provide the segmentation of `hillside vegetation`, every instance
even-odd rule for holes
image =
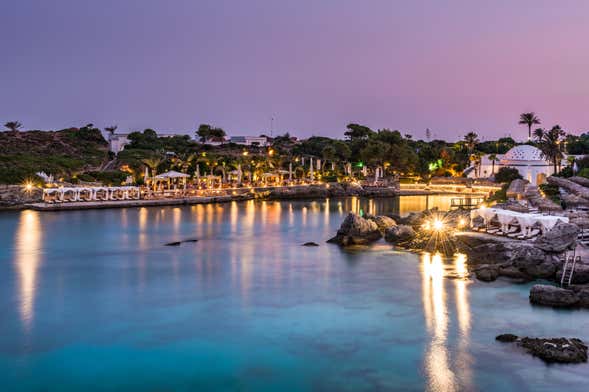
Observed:
[[[18,184],[34,176],[36,172],[43,171],[58,178],[62,176],[70,177],[82,172],[90,170],[97,170],[104,163],[108,161],[108,143],[103,137],[99,129],[87,127],[73,128],[57,131],[12,131],[0,132],[0,183],[11,184]]]

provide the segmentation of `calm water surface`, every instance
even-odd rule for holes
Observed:
[[[281,202],[250,202],[200,206],[37,213],[32,211],[0,213],[0,390],[9,391],[136,390],[140,391],[247,390],[374,390],[587,391],[589,365],[548,366],[510,346],[494,342],[495,335],[505,332],[551,336],[577,336],[589,342],[589,311],[558,311],[530,306],[527,298],[529,285],[513,285],[502,282],[484,284],[467,279],[463,257],[443,261],[435,255],[416,255],[402,252],[381,241],[363,250],[346,251],[324,243],[336,230],[347,211],[361,209],[367,213],[406,212],[449,203],[449,197],[406,197],[393,200],[344,200]],[[197,237],[200,241],[167,248],[163,243]],[[308,240],[322,245],[310,248],[299,246]]]

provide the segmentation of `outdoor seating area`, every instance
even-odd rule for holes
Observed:
[[[551,229],[559,222],[569,223],[568,217],[535,213],[525,213],[496,208],[487,208],[483,207],[471,211],[471,229],[475,231],[522,240],[527,239],[533,239]]]
[[[141,192],[139,187],[129,186],[121,186],[119,187],[71,187],[49,188],[43,189],[43,193],[42,198],[43,202],[50,204],[72,202],[97,201],[135,200],[141,199]]]

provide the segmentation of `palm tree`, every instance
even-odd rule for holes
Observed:
[[[497,155],[495,154],[490,154],[488,157],[488,158],[492,163],[492,175],[494,175],[494,169],[495,163],[497,159]]]
[[[564,157],[561,147],[562,138],[565,136],[565,133],[558,124],[548,131],[546,131],[540,128],[535,130],[534,134],[538,147],[542,153],[542,157],[553,164],[553,173],[557,174],[557,168]]]
[[[472,163],[473,168],[474,166],[476,176],[480,178],[481,160],[482,156],[480,152],[476,152],[476,153],[471,154],[469,158]]]
[[[541,120],[536,115],[534,112],[527,112],[529,113],[524,113],[520,114],[520,117],[519,124],[526,125],[528,126],[529,134],[527,139],[531,141],[532,135],[531,129],[533,125],[537,125],[541,124]]]
[[[163,162],[162,158],[158,157],[151,157],[153,158],[148,158],[143,160],[142,162],[151,169],[152,177],[155,177],[157,174],[157,170],[158,166]]]
[[[479,142],[478,135],[474,132],[468,132],[464,137],[464,141],[467,147],[469,154],[472,154],[474,151],[476,146]]]
[[[111,126],[105,127],[105,131],[111,135],[112,136],[117,129],[118,127],[117,125],[113,125]]]
[[[12,131],[16,131],[23,126],[22,125],[20,122],[16,121],[9,121],[4,124],[5,127]]]

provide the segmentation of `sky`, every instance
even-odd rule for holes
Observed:
[[[589,130],[589,0],[544,1],[394,0],[52,0],[4,0],[0,2],[0,53],[0,123],[18,119],[26,129],[58,129],[92,123],[100,127],[117,124],[122,131],[152,129],[190,132],[203,122],[224,128],[229,135],[256,135],[273,130],[274,135],[288,132],[299,137],[320,136],[342,137],[347,123],[362,123],[375,129],[390,128],[424,139],[426,127],[438,138],[456,140],[469,131],[477,131],[484,140],[508,135],[524,140],[528,130],[517,124],[520,112],[535,111],[547,128],[558,123],[571,134]]]

